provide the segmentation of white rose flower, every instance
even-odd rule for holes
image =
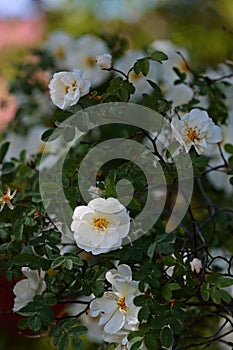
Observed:
[[[222,140],[221,129],[213,123],[212,119],[209,117],[207,112],[197,109],[193,109],[188,113],[182,116],[180,120],[175,118],[172,121],[172,127],[174,132],[174,136],[185,148],[188,153],[193,145],[198,154],[210,154],[216,144]]]
[[[129,233],[130,225],[130,218],[126,209],[117,199],[113,198],[103,199],[105,198],[97,198],[90,201],[87,206],[79,206],[75,208],[73,215],[73,220],[71,225],[71,229],[74,233],[75,240],[78,246],[88,252],[92,252],[92,254],[96,255],[120,248],[122,243],[122,239]]]
[[[155,81],[157,80],[157,71],[158,63],[151,61],[150,62],[150,68],[147,76],[145,76],[141,73],[137,74],[133,71],[132,70],[129,74],[129,82],[130,82],[134,85],[135,89],[135,93],[131,96],[130,101],[136,101],[141,98],[143,93],[150,93],[154,90],[153,89],[147,81],[147,79],[149,79]],[[115,62],[114,67],[115,68],[127,74],[129,70],[135,62],[139,59],[146,57],[148,55],[144,52],[139,50],[130,50],[122,57]],[[119,75],[118,72],[117,75]]]
[[[93,88],[103,83],[109,76],[110,72],[102,72],[96,64],[96,55],[102,55],[109,52],[109,50],[105,42],[101,39],[93,35],[88,34],[82,36],[75,41],[70,51],[67,55],[66,65],[68,69],[72,69],[77,66],[84,71],[87,79],[91,80]]]
[[[190,263],[191,269],[194,273],[194,270],[197,274],[198,273],[201,271],[202,265],[202,261],[200,259],[196,258],[194,258]]]
[[[42,46],[43,50],[44,49],[53,55],[56,60],[57,67],[64,68],[62,69],[67,68],[66,65],[67,52],[71,51],[74,43],[74,39],[68,34],[60,30],[56,31],[52,32]]]
[[[25,277],[28,277],[25,279],[23,279],[16,283],[14,287],[13,291],[16,296],[14,302],[13,312],[17,312],[18,311],[25,306],[30,302],[33,301],[34,296],[42,294],[43,292],[46,288],[46,284],[44,280],[44,276],[45,274],[43,271],[33,270],[27,267],[22,267],[22,271]]]
[[[140,309],[139,307],[135,306],[133,302],[134,298],[140,294],[137,281],[132,280],[132,273],[131,269],[128,265],[122,264],[115,269],[111,270],[106,273],[106,278],[112,286],[112,291],[108,291],[104,293],[103,297],[93,300],[90,305],[90,317],[96,317],[100,315],[100,319],[99,324],[104,325],[104,340],[110,342],[115,342],[118,336],[122,339],[122,345],[125,345],[127,340],[127,334],[131,331],[138,330],[138,313]]]
[[[96,62],[99,68],[104,69],[110,69],[112,66],[112,56],[109,54],[105,54],[101,55],[97,55],[96,58]]]
[[[54,74],[52,79],[49,84],[50,93],[52,101],[57,107],[64,110],[71,106],[76,104],[82,96],[88,94],[90,89],[91,83],[89,80],[82,78],[82,71],[77,69],[71,72],[59,72]]]
[[[178,76],[173,69],[174,67],[178,68],[181,73],[186,73],[188,79],[190,75],[189,69],[184,60],[189,61],[189,54],[187,50],[182,47],[178,47],[168,40],[155,40],[150,46],[151,50],[161,51],[168,56],[168,60],[162,62],[162,64],[157,66],[157,74],[160,81],[164,83],[166,87],[174,84],[174,81],[178,79]],[[180,51],[181,55],[178,54]],[[183,60],[182,55],[184,58]]]

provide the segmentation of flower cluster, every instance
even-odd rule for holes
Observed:
[[[139,324],[137,316],[140,308],[135,306],[133,302],[134,298],[140,294],[138,287],[138,282],[132,280],[132,273],[131,268],[127,265],[122,264],[117,266],[117,269],[109,270],[106,274],[106,279],[112,286],[112,290],[104,293],[103,297],[93,300],[90,305],[90,317],[96,317],[100,315],[99,324],[103,326],[103,339],[109,343],[118,343],[123,345],[127,345],[127,336],[129,332],[137,330]]]
[[[0,269],[11,283],[14,296],[13,311],[23,317],[18,326],[36,332],[49,330],[54,345],[63,350],[68,347],[83,348],[83,341],[89,340],[96,350],[102,342],[105,349],[127,350],[194,347],[201,343],[208,346],[214,341],[224,340],[223,327],[231,324],[233,275],[231,270],[232,256],[232,218],[231,199],[233,179],[232,111],[232,63],[220,65],[215,69],[206,68],[200,73],[195,71],[191,53],[167,40],[157,40],[141,49],[130,48],[125,39],[114,36],[99,37],[89,34],[73,37],[61,31],[52,32],[35,55],[27,57],[10,90],[16,97],[19,108],[14,120],[4,130],[5,142],[0,145],[1,194],[0,203],[0,252],[1,256]],[[215,252],[217,246],[227,248],[228,254],[224,256],[225,250]],[[109,111],[113,111],[117,117],[107,124],[111,117]],[[144,110],[148,111],[150,127],[147,131],[147,116]],[[169,232],[170,219],[176,223]],[[99,153],[104,161],[99,167]],[[217,323],[209,325],[211,316]],[[111,156],[115,150],[116,160]],[[99,170],[94,174],[96,164]],[[187,196],[193,190],[192,198]]]

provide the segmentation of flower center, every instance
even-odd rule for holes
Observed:
[[[132,71],[130,74],[130,77],[132,81],[134,81],[140,79],[142,77],[142,73],[138,73],[138,74]]]
[[[103,231],[107,229],[109,226],[109,222],[106,218],[102,217],[97,217],[99,218],[94,218],[93,220],[93,224],[94,228],[98,229],[99,231]]]
[[[118,308],[122,310],[127,311],[128,309],[127,305],[125,303],[125,297],[119,297],[117,300],[117,304]]]
[[[200,141],[200,137],[198,132],[197,131],[195,127],[192,128],[191,126],[190,128],[188,128],[186,132],[187,136],[188,139],[193,142],[196,140],[196,141]]]
[[[91,67],[95,66],[96,62],[95,58],[92,56],[87,56],[85,60],[86,64]]]
[[[179,67],[180,71],[183,73],[188,73],[189,71],[189,69],[186,63],[187,62],[182,61]]]
[[[4,203],[8,203],[11,199],[9,195],[6,194],[2,196],[1,202]]]
[[[59,58],[63,58],[64,56],[64,52],[65,54],[64,49],[61,45],[61,47],[58,47],[55,53],[55,55],[59,60]]]

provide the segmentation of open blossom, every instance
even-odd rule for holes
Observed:
[[[15,191],[11,194],[11,190],[8,186],[6,193],[2,195],[2,197],[0,199],[0,212],[2,211],[5,205],[7,205],[9,209],[13,210],[14,206],[12,205],[11,201],[14,197],[16,194],[17,190],[13,190]]]
[[[25,306],[30,302],[33,301],[34,296],[42,294],[43,292],[46,288],[46,284],[44,280],[44,276],[45,274],[43,271],[33,270],[27,267],[22,267],[22,271],[26,279],[22,279],[21,281],[17,282],[13,290],[14,293],[16,297],[15,296],[13,311],[16,312],[18,311]]]
[[[217,126],[214,123],[206,111],[204,111],[197,109],[193,109],[188,113],[182,116],[180,120],[175,118],[172,121],[172,127],[174,132],[174,136],[185,148],[188,153],[193,145],[198,154],[210,154],[216,144],[222,140],[222,136],[221,129]]]
[[[96,58],[96,62],[98,66],[102,69],[110,69],[112,65],[112,56],[109,54],[105,54],[101,55],[97,55]]]
[[[57,66],[64,69],[65,68],[69,69],[66,65],[67,52],[71,50],[73,46],[74,40],[70,35],[60,30],[56,30],[51,33],[48,37],[46,41],[42,46],[42,48],[52,54],[56,60],[56,62]]]
[[[195,258],[190,262],[191,270],[197,272],[195,273],[199,273],[201,271],[202,265],[202,261],[200,260],[201,259]]]
[[[91,34],[87,34],[82,36],[75,40],[71,49],[67,53],[66,66],[69,69],[73,69],[73,67],[78,67],[84,71],[87,79],[91,80],[93,88],[94,87],[98,86],[108,79],[110,72],[104,72],[100,69],[96,63],[96,56],[106,54],[109,52],[109,49],[105,42],[100,38]]]
[[[90,305],[90,316],[95,317],[100,316],[99,324],[103,326],[103,334],[104,340],[111,343],[114,342],[118,342],[120,338],[122,345],[126,345],[127,341],[127,336],[130,332],[138,329],[138,313],[140,309],[139,307],[135,306],[133,302],[134,298],[140,294],[137,281],[132,280],[132,273],[131,269],[128,265],[122,264],[115,269],[109,270],[106,274],[106,278],[112,286],[112,291],[108,291],[104,293],[103,297],[93,300]]]
[[[97,198],[90,201],[87,206],[79,206],[75,208],[73,215],[73,220],[71,225],[71,229],[74,233],[75,240],[78,246],[88,252],[91,252],[95,255],[107,252],[121,247],[122,240],[129,233],[130,223],[130,218],[126,209],[117,199],[113,198],[103,199],[105,198]]]
[[[82,78],[82,71],[77,69],[69,73],[65,71],[59,72],[54,74],[52,79],[49,84],[50,93],[52,101],[56,106],[64,110],[71,106],[76,104],[82,96],[88,94],[90,89],[91,83],[89,80]]]

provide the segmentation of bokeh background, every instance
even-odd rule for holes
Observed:
[[[113,0],[0,0],[0,95],[4,95],[5,87],[14,72],[16,64],[20,62],[28,54],[28,50],[33,47],[39,47],[50,33],[55,30],[62,30],[74,36],[90,33],[101,35],[107,33],[120,35],[127,38],[132,49],[147,47],[152,41],[159,39],[169,39],[179,46],[184,47],[188,50],[192,59],[192,67],[196,69],[210,66],[214,67],[218,64],[227,60],[233,60],[233,0]],[[1,279],[0,286],[0,302],[2,311],[0,315],[0,350],[24,350],[29,349],[40,350],[55,349],[47,337],[35,337],[30,334],[19,335],[16,328],[17,317],[12,315],[10,311],[12,307],[13,296],[8,293],[12,286]],[[91,346],[87,345],[87,349],[92,350]],[[218,349],[214,347],[210,349]]]

